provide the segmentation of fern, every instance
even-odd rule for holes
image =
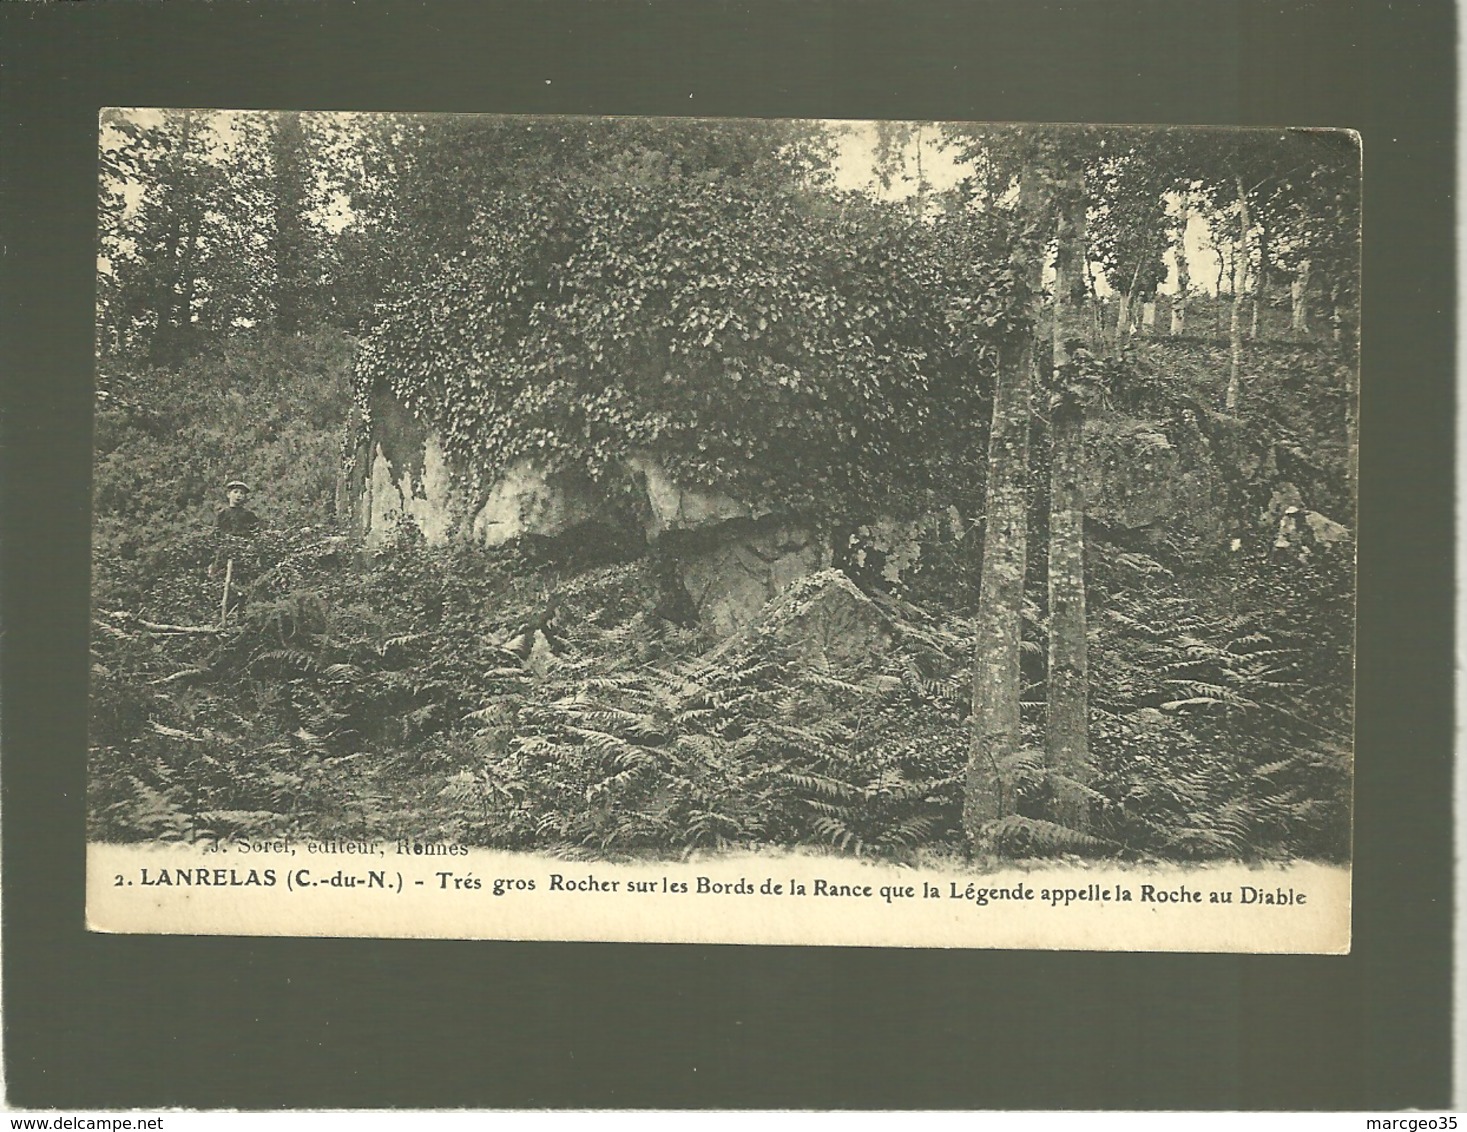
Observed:
[[[980,831],[982,842],[990,851],[1006,856],[1055,856],[1063,854],[1092,854],[1107,853],[1115,848],[1114,844],[1101,838],[1066,827],[1052,821],[1014,814],[986,823]]]

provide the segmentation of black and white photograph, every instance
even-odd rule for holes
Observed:
[[[87,920],[94,931],[1334,953],[1350,949],[1362,149],[1351,130],[998,124],[968,122],[462,115],[113,108],[100,115]]]

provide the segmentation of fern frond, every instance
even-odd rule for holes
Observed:
[[[1050,821],[1018,815],[1010,815],[986,824],[982,831],[983,839],[996,848],[1021,853],[1048,855],[1063,853],[1102,852],[1114,844],[1096,836],[1071,829]]]

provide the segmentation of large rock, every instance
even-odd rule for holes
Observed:
[[[365,459],[361,506],[362,536],[369,547],[378,547],[391,540],[401,519],[411,519],[430,543],[443,543],[454,527],[458,510],[452,476],[440,440],[392,400],[382,397],[373,403],[373,429],[359,449],[357,460]]]
[[[1347,541],[1352,536],[1349,528],[1315,511],[1308,511],[1305,515],[1305,525],[1317,545],[1330,546]]]
[[[1303,510],[1304,506],[1304,499],[1298,487],[1292,481],[1284,480],[1274,484],[1267,507],[1261,518],[1262,523],[1272,528],[1276,528],[1280,520],[1287,512]]]
[[[889,618],[839,570],[822,570],[794,583],[763,611],[757,631],[790,647],[798,656],[817,664],[833,667],[850,667],[887,652],[896,637]]]
[[[729,525],[687,546],[676,554],[684,586],[699,621],[718,635],[729,635],[759,620],[766,604],[791,583],[822,568],[827,554],[821,539],[798,527],[768,519]]]
[[[822,540],[797,524],[780,519],[766,507],[740,500],[724,492],[677,483],[658,460],[644,454],[629,458],[626,466],[646,488],[644,532],[648,543],[657,547],[664,561],[672,561],[697,621],[722,637],[755,623],[768,601],[794,581],[828,565],[828,552]]]
[[[438,434],[418,421],[389,396],[377,396],[372,403],[371,426],[357,450],[361,478],[358,511],[364,544],[372,549],[390,542],[401,519],[410,519],[431,546],[456,538],[471,539],[491,548],[528,536],[556,537],[601,516],[604,500],[588,479],[568,473],[547,471],[527,459],[518,460],[487,485],[476,471],[452,466]]]
[[[757,621],[768,601],[796,580],[830,564],[824,539],[762,506],[711,489],[678,484],[658,460],[644,454],[628,459],[626,469],[646,491],[639,534],[635,522],[615,508],[607,493],[582,475],[548,470],[528,459],[518,460],[491,481],[476,470],[452,466],[439,437],[389,397],[380,395],[372,403],[371,425],[357,449],[360,480],[357,504],[365,545],[378,548],[392,539],[402,518],[410,519],[431,545],[462,537],[491,547],[528,537],[575,537],[572,532],[615,529],[618,538],[644,539],[664,566],[658,584],[685,591],[693,617],[717,635],[728,635]]]
[[[669,531],[689,531],[706,529],[733,520],[758,518],[768,514],[768,509],[754,506],[717,491],[680,485],[667,472],[660,462],[646,455],[636,455],[627,460],[627,468],[645,483],[649,513],[646,525],[646,534],[650,543]]]
[[[474,514],[470,527],[472,537],[486,546],[498,546],[524,536],[555,537],[597,517],[602,502],[590,481],[568,474],[547,472],[526,458],[513,463],[493,485],[483,503]]]
[[[1301,562],[1307,562],[1319,552],[1332,550],[1337,544],[1346,543],[1350,536],[1350,529],[1316,511],[1307,510],[1294,504],[1286,507],[1278,519],[1272,548],[1275,559],[1294,556]]]
[[[1207,557],[1220,551],[1234,539],[1242,521],[1231,484],[1237,480],[1237,458],[1249,450],[1228,419],[1216,416],[1201,420],[1196,412],[1186,411],[1165,425],[1113,413],[1101,414],[1086,423],[1084,477],[1088,516],[1114,531],[1132,531],[1155,537],[1165,535],[1174,552],[1186,557]]]
[[[1106,417],[1087,422],[1085,433],[1085,488],[1088,514],[1109,526],[1129,530],[1150,526],[1171,518],[1179,510],[1182,470],[1178,452],[1166,435],[1154,425],[1126,418]]]
[[[382,546],[392,538],[399,521],[410,519],[431,546],[459,535],[492,548],[526,536],[556,537],[598,516],[601,501],[590,485],[572,476],[546,472],[526,460],[515,461],[483,494],[470,491],[465,477],[453,473],[436,434],[428,433],[416,460],[392,460],[389,445],[379,441],[373,445],[371,465],[364,492],[365,542],[370,549]]]

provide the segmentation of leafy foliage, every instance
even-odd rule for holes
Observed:
[[[1163,572],[1151,571],[1141,592],[1111,591],[1094,648],[1096,791],[1105,797],[1098,828],[1112,837],[1166,857],[1286,855],[1342,857],[1348,854],[1350,673],[1349,558],[1344,554],[1315,566],[1296,564],[1284,571],[1261,556],[1238,563],[1232,577],[1217,579],[1218,591],[1202,604]]]
[[[450,452],[488,474],[525,455],[551,467],[570,464],[602,480],[631,452],[653,452],[681,481],[727,488],[805,511],[868,505],[902,486],[920,487],[926,463],[917,456],[972,445],[982,373],[993,364],[984,342],[1008,326],[1007,280],[968,252],[990,237],[973,219],[951,219],[943,229],[913,223],[905,213],[853,198],[837,204],[794,191],[683,177],[629,175],[622,180],[576,181],[499,202],[493,227],[474,230],[465,254],[392,306],[382,326],[364,343],[358,366],[358,399],[364,413],[378,384],[440,432]]]
[[[470,740],[480,760],[451,779],[445,796],[473,800],[480,810],[473,834],[496,845],[558,847],[608,853],[815,842],[858,854],[897,855],[954,834],[964,736],[947,681],[924,678],[911,653],[844,672],[818,668],[795,659],[778,639],[765,633],[705,656],[688,652],[689,638],[672,629],[653,641],[643,613],[621,625],[572,636],[575,659],[557,664],[540,680],[526,675],[518,688],[494,698],[470,717],[480,724]],[[929,635],[915,630],[910,642],[933,662]],[[944,654],[940,665],[950,673],[957,664]]]

